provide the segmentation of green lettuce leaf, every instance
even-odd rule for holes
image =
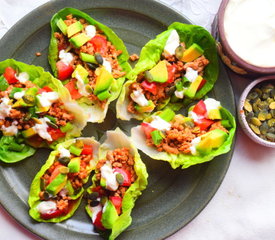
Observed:
[[[206,84],[198,91],[193,99],[184,98],[182,104],[169,103],[168,106],[175,110],[179,110],[184,105],[189,104],[192,100],[201,98],[212,89],[218,77],[219,70],[217,53],[215,41],[208,31],[199,26],[175,22],[169,26],[167,30],[156,36],[156,38],[150,41],[142,48],[139,60],[131,72],[127,75],[128,81],[124,85],[116,105],[117,117],[123,120],[129,120],[133,118],[140,120],[151,114],[132,114],[127,111],[127,107],[129,102],[127,93],[130,84],[136,80],[138,74],[139,74],[154,67],[159,61],[167,40],[173,30],[176,30],[180,37],[180,41],[185,43],[187,48],[193,43],[197,43],[204,51],[204,56],[211,62],[205,67],[203,77],[207,80]]]
[[[215,157],[219,155],[224,154],[230,151],[234,136],[236,129],[236,124],[235,119],[227,109],[221,108],[222,120],[228,120],[231,126],[229,130],[228,136],[225,142],[217,149],[213,149],[209,154],[201,156],[202,155],[180,154],[174,154],[163,152],[159,152],[153,147],[149,147],[146,143],[146,138],[144,133],[140,126],[135,127],[131,129],[131,137],[134,142],[136,147],[149,156],[153,159],[167,161],[174,169],[179,167],[183,168],[187,168],[191,166],[212,160]]]
[[[68,214],[60,217],[54,218],[47,220],[41,218],[39,213],[36,208],[41,201],[39,195],[41,188],[41,178],[48,169],[52,166],[55,161],[56,156],[60,153],[56,150],[52,151],[44,165],[41,168],[34,178],[31,185],[29,194],[28,203],[30,208],[29,213],[32,218],[37,221],[42,222],[60,222],[65,220],[71,217],[77,209],[81,201],[84,191],[84,187],[75,195],[71,197],[74,202]],[[98,159],[98,153],[99,143],[92,138],[77,138],[84,142],[84,144],[88,144],[93,146],[93,157],[94,161],[91,162],[87,172],[91,172],[95,168],[95,164]],[[67,141],[56,146],[57,150],[59,146],[62,146],[67,149],[74,143],[75,143],[76,139],[72,139]],[[83,182],[86,183],[89,177]]]
[[[99,159],[105,159],[106,155],[109,150],[113,150],[119,148],[125,147],[130,149],[130,152],[134,157],[135,162],[134,167],[137,176],[137,180],[130,186],[126,192],[122,201],[122,214],[118,216],[112,225],[112,227],[108,228],[110,231],[109,240],[114,239],[130,225],[132,221],[131,212],[134,206],[136,200],[138,196],[140,196],[142,192],[146,187],[148,183],[147,181],[148,175],[145,164],[142,161],[136,148],[127,136],[118,128],[116,130],[107,132],[107,138],[105,142],[100,146],[99,153]],[[92,219],[92,213],[89,206],[87,204],[86,211]],[[94,175],[93,180],[93,185],[86,191],[91,192],[91,190],[95,185],[96,178]],[[103,215],[108,213],[104,212]],[[104,225],[104,222],[101,223]]]
[[[129,63],[128,64],[129,55],[125,46],[122,40],[108,27],[101,23],[97,21],[87,14],[79,10],[72,8],[64,8],[54,15],[51,20],[51,37],[49,49],[49,55],[48,57],[50,65],[55,76],[57,76],[56,62],[58,61],[58,44],[57,40],[54,36],[54,33],[60,31],[56,24],[56,23],[60,18],[64,19],[67,15],[71,14],[75,17],[85,19],[89,24],[93,25],[98,29],[100,29],[110,42],[115,46],[117,50],[121,50],[123,52],[118,57],[119,64],[123,70],[127,73],[132,69]],[[107,112],[109,104],[113,101],[118,97],[126,77],[122,77],[115,80],[111,87],[110,91],[111,95],[103,109],[99,106],[91,102],[83,100],[77,100],[78,104],[82,107],[89,116],[88,121],[93,122],[103,122]],[[81,98],[87,99],[87,97],[83,97]]]
[[[75,118],[71,123],[75,126],[73,129],[67,132],[66,136],[52,143],[50,147],[54,148],[56,144],[63,141],[71,138],[80,136],[81,130],[85,127],[87,118],[85,114],[81,108],[75,103],[71,101],[70,95],[67,89],[63,86],[61,82],[53,77],[49,72],[45,72],[43,68],[38,66],[30,65],[17,61],[13,59],[7,59],[7,60],[0,62],[0,75],[2,75],[7,67],[11,67],[21,72],[28,72],[30,79],[28,79],[41,88],[45,86],[49,86],[54,91],[58,92],[61,100],[64,104],[65,109],[70,113],[74,114]],[[7,151],[7,148],[3,145],[0,151],[0,160],[11,163],[19,161],[24,159],[29,156],[33,155],[35,151],[31,146],[25,145],[22,153]],[[19,134],[13,138],[15,142],[19,138]],[[47,146],[45,143],[41,147]],[[3,139],[4,143],[8,140]]]

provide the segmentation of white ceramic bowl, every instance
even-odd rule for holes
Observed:
[[[275,86],[275,75],[271,75],[273,76],[267,76],[259,78],[255,80],[246,87],[241,96],[240,99],[238,107],[238,116],[240,124],[242,128],[247,135],[249,137],[255,142],[264,146],[268,147],[275,148],[275,142],[268,141],[261,138],[253,132],[247,122],[243,108],[245,100],[252,89],[256,87],[259,84],[264,84],[264,82],[268,83],[269,82],[274,84]]]

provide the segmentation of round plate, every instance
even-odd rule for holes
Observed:
[[[3,38],[0,43],[1,54],[0,59],[12,58],[30,64],[40,65],[49,71],[50,70],[47,60],[47,55],[50,36],[50,19],[54,13],[67,6],[77,8],[89,14],[97,20],[109,26],[122,38],[131,54],[135,53],[139,54],[140,50],[145,43],[166,29],[168,25],[175,21],[190,23],[185,17],[164,5],[158,2],[145,0],[100,0],[60,0],[49,2],[35,10],[19,21]],[[172,234],[184,226],[196,216],[206,205],[215,193],[219,186],[228,168],[232,152],[218,157],[212,161],[183,170],[179,169],[174,170],[165,162],[152,160],[141,154],[149,173],[149,185],[138,200],[132,214],[133,219],[132,224],[125,232],[120,235],[119,239],[162,239]],[[29,208],[27,204],[29,189],[32,180],[47,158],[49,150],[43,149],[37,151],[35,155],[19,163],[13,164],[0,163],[0,175],[1,189],[0,202],[9,213],[30,231],[45,239],[98,239],[99,237],[93,230],[91,222],[84,210],[85,203],[83,202],[73,217],[65,222],[56,224],[38,223],[31,219],[28,214]],[[223,67],[221,65],[219,79],[210,95],[221,101],[223,106],[235,113],[234,97],[229,79]],[[137,123],[136,121],[125,122],[121,121],[115,121],[115,111],[110,109],[103,124],[88,124],[84,131],[84,136],[94,136],[98,138],[108,129],[113,129],[118,125],[128,134],[130,127]],[[37,57],[35,52],[41,52],[43,56]],[[224,94],[226,90],[226,98]]]

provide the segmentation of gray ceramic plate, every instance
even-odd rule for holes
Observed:
[[[67,6],[74,7],[91,14],[94,18],[111,27],[125,42],[130,53],[139,53],[143,45],[159,33],[165,30],[168,25],[175,21],[190,23],[185,17],[167,7],[155,1],[141,0],[137,1],[133,0],[88,0],[60,0],[51,1],[37,9],[19,21],[4,37],[0,43],[0,60],[11,58],[31,64],[40,65],[49,71],[49,66],[47,62],[47,52],[50,36],[49,22],[52,15],[60,9]],[[164,162],[151,160],[142,155],[149,171],[149,186],[141,197],[137,201],[132,215],[133,219],[132,224],[118,239],[162,239],[172,234],[184,226],[196,216],[206,205],[215,193],[223,179],[229,165],[232,152],[218,157],[213,161],[183,170],[172,170],[168,164]],[[39,150],[34,156],[19,163],[11,165],[0,163],[0,177],[1,187],[0,202],[10,214],[29,230],[45,239],[90,239],[99,239],[98,235],[93,232],[93,228],[90,220],[84,211],[84,202],[74,216],[65,222],[57,224],[37,223],[29,217],[27,201],[29,188],[33,178],[49,155],[49,150]],[[221,65],[219,80],[211,94],[222,102],[222,104],[232,112],[235,112],[234,98],[230,82],[224,69]],[[135,122],[126,123],[114,121],[115,117],[114,110],[109,110],[106,121],[102,124],[89,124],[84,132],[85,137],[93,135],[99,137],[108,129],[120,126],[127,132]],[[42,52],[42,56],[36,58],[35,54],[37,51]]]

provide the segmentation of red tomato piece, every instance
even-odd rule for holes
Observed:
[[[70,81],[66,84],[64,85],[69,91],[71,95],[72,99],[78,99],[82,97],[82,96],[76,88],[75,83],[76,82],[72,80]]]
[[[68,209],[60,210],[61,209],[57,209],[48,213],[40,213],[40,217],[45,220],[51,219],[54,218],[59,217],[68,213]]]
[[[100,35],[98,35],[94,36],[89,42],[92,43],[93,47],[94,47],[94,51],[99,53],[104,54],[107,50],[107,42],[106,38]]]
[[[93,149],[92,145],[88,145],[84,144],[83,149],[81,153],[81,155],[92,155],[93,153]]]
[[[168,78],[167,83],[172,83],[175,79],[175,73],[177,68],[175,64],[171,64],[173,65],[169,65],[167,66],[168,74]]]
[[[50,135],[51,135],[52,141],[55,141],[60,138],[65,136],[66,134],[67,133],[63,133],[60,129],[56,129],[51,127],[48,127],[47,130]]]
[[[101,221],[102,217],[102,211],[98,212],[98,213],[96,217],[94,222],[93,223],[96,228],[100,230],[105,230],[105,229]]]
[[[205,115],[207,111],[206,106],[203,100],[200,100],[194,107],[192,111],[198,115],[200,116],[204,116]]]
[[[156,82],[149,82],[145,80],[141,83],[141,85],[145,90],[150,92],[154,95],[158,94],[157,93],[157,86]]]
[[[147,123],[143,122],[142,124],[141,122],[141,127],[147,139],[151,138],[151,132],[155,130],[156,129],[152,127]]]
[[[116,173],[120,173],[123,176],[124,180],[122,184],[120,185],[125,186],[130,186],[131,184],[131,174],[128,170],[120,168],[114,168],[114,172]]]
[[[205,84],[207,82],[206,79],[202,79],[202,80],[199,86],[198,87],[197,91],[199,91]]]
[[[38,90],[38,94],[40,94],[44,92],[50,92],[54,91],[50,88],[51,87],[45,86],[44,87]]]
[[[61,61],[59,61],[56,63],[58,79],[61,80],[65,80],[71,77],[72,72],[74,71],[73,66],[69,64],[70,65],[68,65]]]
[[[15,83],[19,81],[18,80],[16,77],[16,71],[11,67],[7,67],[5,70],[3,75],[9,84]]]
[[[118,214],[122,213],[121,212],[122,202],[122,198],[118,196],[110,196],[109,198],[111,202],[112,202],[116,209]]]
[[[195,125],[200,127],[200,130],[205,130],[215,122],[215,121],[209,119],[203,118],[204,119],[199,119],[195,121],[194,120]]]

